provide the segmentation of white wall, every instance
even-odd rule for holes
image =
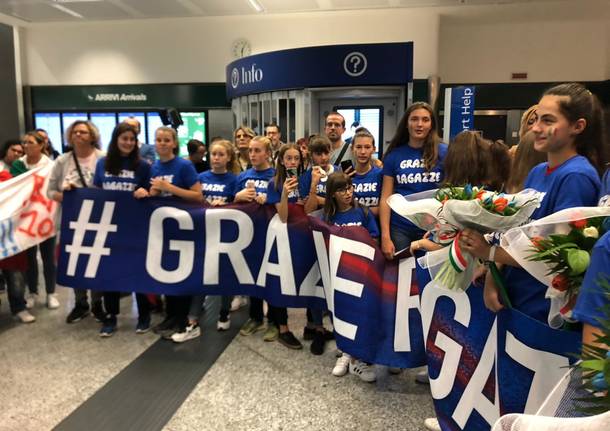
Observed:
[[[414,41],[414,77],[425,78],[430,74],[438,72],[439,16],[437,10],[429,9],[401,9],[248,16],[102,22],[79,24],[36,24],[23,29],[24,85],[62,85],[181,82],[225,82],[224,68],[233,59],[230,52],[232,42],[239,37],[245,37],[251,42],[253,53],[257,53],[297,47],[351,43],[395,42]]]
[[[610,78],[610,20],[554,21],[522,22],[478,24],[474,23],[454,23],[441,20],[439,69],[442,81],[448,83],[527,82],[562,81],[596,81]],[[511,72],[528,72],[528,80],[511,81]]]

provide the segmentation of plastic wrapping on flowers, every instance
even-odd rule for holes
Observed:
[[[511,229],[502,236],[501,246],[531,275],[547,286],[546,297],[551,300],[551,310],[548,321],[549,325],[554,328],[560,328],[565,321],[570,321],[572,308],[575,303],[577,293],[590,260],[590,251],[605,227],[592,225],[608,222],[610,214],[610,207],[578,207],[563,210],[525,225]]]
[[[513,195],[500,194],[467,185],[463,187],[448,187],[436,190],[434,194],[434,199],[430,197],[430,190],[425,199],[414,200],[415,194],[407,198],[393,194],[388,200],[389,206],[398,214],[406,218],[422,229],[429,231],[439,244],[447,246],[439,250],[429,252],[418,261],[421,266],[428,269],[432,278],[444,287],[453,290],[465,290],[470,285],[473,272],[478,264],[476,259],[461,250],[458,243],[459,232],[465,228],[471,228],[483,233],[502,232],[526,222],[539,204],[539,200],[535,192],[529,190]]]

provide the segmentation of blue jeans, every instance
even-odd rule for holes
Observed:
[[[395,253],[401,251],[410,247],[411,242],[422,238],[424,234],[419,233],[404,231],[391,226],[390,229],[390,236],[395,248]]]
[[[199,322],[202,314],[203,306],[207,295],[194,295],[191,300],[188,316],[189,321],[190,320]],[[226,296],[224,294],[221,298],[220,316],[220,320],[225,321],[229,317],[231,302],[234,296]]]

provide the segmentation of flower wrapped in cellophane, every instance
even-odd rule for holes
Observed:
[[[552,302],[548,322],[551,327],[561,327],[565,321],[570,321],[573,308],[586,271],[589,265],[591,252],[598,238],[610,229],[610,207],[577,207],[563,210],[525,225],[511,229],[502,238],[502,247],[529,273],[541,282],[548,286],[546,296]]]
[[[468,185],[462,187],[447,187],[427,192],[422,200],[422,194],[412,195],[406,198],[397,194],[390,196],[388,203],[392,210],[406,218],[417,226],[431,233],[431,239],[444,247],[438,250],[429,252],[418,260],[421,266],[429,270],[432,278],[445,288],[465,290],[470,284],[473,273],[479,263],[472,256],[461,249],[459,242],[460,232],[466,228],[474,229],[484,234],[495,232],[502,232],[526,222],[540,203],[536,191],[528,190],[512,195],[499,193]]]

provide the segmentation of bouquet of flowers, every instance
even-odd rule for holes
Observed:
[[[468,185],[462,187],[447,187],[439,189],[425,199],[415,200],[416,194],[407,199],[400,195],[392,195],[388,200],[389,206],[397,213],[406,218],[419,227],[430,232],[433,240],[446,247],[442,249],[428,253],[418,261],[421,266],[429,269],[432,278],[446,288],[464,290],[468,287],[477,264],[472,256],[462,251],[459,245],[460,232],[465,228],[472,228],[482,233],[503,232],[528,220],[539,203],[537,196],[533,191],[529,190],[513,195],[503,194]]]
[[[580,207],[566,209],[523,226],[509,230],[502,238],[502,247],[526,270],[534,277],[548,286],[546,296],[552,301],[548,322],[551,327],[558,328],[571,319],[571,312],[576,302],[577,295],[590,261],[591,252],[597,240],[602,234],[610,229],[610,207]]]

